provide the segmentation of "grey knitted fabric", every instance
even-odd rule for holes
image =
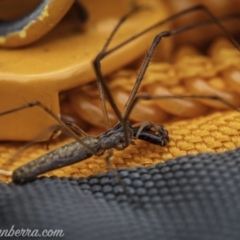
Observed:
[[[40,232],[45,229],[63,229],[64,237],[55,237],[46,239],[107,239],[112,240],[127,239],[196,240],[220,240],[227,239],[240,240],[240,149],[216,154],[211,153],[205,154],[190,155],[169,160],[155,166],[117,170],[125,189],[122,188],[111,173],[103,174],[85,179],[51,178],[41,178],[22,185],[0,183],[0,229],[10,229],[14,224],[14,229],[36,229]],[[43,236],[37,239],[45,239]]]

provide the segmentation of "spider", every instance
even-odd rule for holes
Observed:
[[[107,164],[111,167],[111,158],[113,154],[113,149],[122,150],[126,148],[130,145],[135,144],[133,139],[138,139],[163,147],[169,142],[168,132],[163,126],[147,121],[133,125],[127,120],[137,102],[142,99],[146,100],[157,99],[188,98],[195,98],[210,99],[220,101],[234,110],[239,111],[234,105],[217,96],[195,95],[154,96],[146,94],[137,94],[139,87],[150,62],[153,54],[157,46],[162,38],[174,35],[208,23],[216,23],[223,31],[232,43],[239,49],[238,45],[221,23],[206,7],[200,5],[192,7],[170,17],[165,20],[158,23],[136,35],[130,38],[126,41],[107,51],[107,48],[118,29],[129,16],[143,8],[134,7],[129,13],[122,17],[117,25],[114,29],[100,52],[93,61],[93,66],[97,80],[102,108],[107,130],[98,136],[88,136],[80,129],[73,125],[78,131],[85,135],[83,138],[78,137],[75,132],[47,107],[39,101],[33,101],[19,107],[2,112],[0,116],[4,115],[30,107],[38,106],[55,119],[59,124],[63,131],[76,140],[42,156],[14,170],[12,174],[12,180],[17,183],[22,183],[30,181],[34,179],[40,174],[78,162],[85,160],[93,155],[100,156],[107,150],[108,152],[106,159]],[[131,93],[125,105],[124,109],[121,113],[117,106],[101,72],[101,60],[111,53],[134,39],[159,25],[194,11],[205,11],[212,19],[195,24],[192,24],[178,29],[161,32],[155,37],[146,55],[137,77]],[[111,106],[119,121],[113,128],[110,128],[108,116],[105,103],[105,94]],[[2,171],[3,174],[7,172]]]

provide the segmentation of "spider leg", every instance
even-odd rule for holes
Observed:
[[[46,135],[49,131],[52,131],[54,133],[56,129],[60,130],[60,126],[58,125],[56,126],[52,126],[47,129],[46,130],[42,132],[37,136],[29,142],[18,149],[8,160],[12,162],[20,155],[26,150],[32,146]],[[0,175],[11,176],[12,176],[12,171],[5,171],[7,170],[0,169]],[[4,163],[1,167],[4,168],[6,167]],[[48,145],[47,146],[48,148]]]
[[[192,29],[206,24],[213,23],[217,25],[224,33],[233,44],[239,49],[240,49],[239,45],[227,30],[221,23],[219,19],[214,16],[205,6],[201,5],[197,5],[174,15],[168,18],[163,21],[161,21],[130,38],[124,42],[113,48],[107,51],[106,50],[109,44],[115,33],[120,26],[127,17],[133,13],[131,12],[123,17],[110,36],[107,42],[100,53],[96,57],[93,62],[93,66],[97,77],[99,87],[100,97],[101,102],[104,116],[106,124],[109,128],[109,122],[106,109],[104,98],[105,93],[111,106],[117,117],[124,127],[125,143],[127,147],[131,141],[128,138],[128,132],[127,121],[129,114],[128,112],[131,107],[133,101],[143,78],[150,62],[153,54],[156,48],[163,37],[169,37]],[[105,81],[102,75],[101,70],[101,60],[108,55],[115,51],[122,46],[132,41],[136,38],[157,27],[163,24],[178,18],[186,14],[188,14],[195,11],[204,11],[209,17],[210,15],[210,20],[200,22],[193,24],[188,25],[184,27],[169,31],[162,32],[155,37],[146,55],[131,93],[123,111],[121,114]]]
[[[220,97],[216,95],[172,95],[152,96],[148,94],[137,94],[133,100],[132,104],[129,108],[127,114],[125,115],[126,119],[128,119],[134,107],[137,103],[138,101],[143,100],[151,100],[156,99],[160,100],[173,99],[211,99],[211,100],[220,102],[231,109],[236,110],[234,111],[240,112],[240,109],[236,106],[223,98]]]
[[[129,116],[129,111],[133,110],[132,109],[133,102],[135,99],[135,97],[140,86],[142,80],[147,70],[148,66],[155,51],[158,45],[163,37],[169,37],[192,29],[197,25],[193,24],[186,26],[181,28],[169,31],[165,31],[160,33],[156,36],[155,37],[146,55],[142,65],[132,91],[130,96],[126,104],[122,114],[123,116],[124,122],[123,120],[123,125],[126,126],[126,122]],[[126,138],[126,144],[130,144],[127,141],[128,139]],[[200,96],[200,98],[204,98],[204,96]],[[125,130],[125,134],[127,134],[127,130]],[[240,49],[238,45],[237,43],[238,49]]]
[[[46,143],[46,150],[49,150],[49,146],[53,139],[59,135],[60,133],[61,135],[61,128],[58,124],[55,129],[53,129],[52,133]]]
[[[72,130],[79,134],[80,134],[84,137],[88,136],[89,135],[75,124],[72,122],[68,121],[66,122],[64,121],[65,124],[70,128],[72,128]],[[49,150],[49,146],[52,140],[61,133],[61,127],[58,125],[53,131],[51,135],[47,141],[46,145],[46,149]]]
[[[108,38],[99,54],[97,55],[93,61],[93,65],[97,80],[101,105],[102,110],[104,118],[104,121],[106,125],[106,129],[110,129],[110,125],[107,111],[105,102],[105,98],[104,94],[106,94],[109,101],[110,101],[115,113],[120,121],[121,121],[122,117],[120,112],[116,105],[116,104],[111,95],[110,91],[106,85],[105,82],[104,78],[101,71],[101,61],[105,56],[106,50],[114,36],[120,27],[128,18],[128,17],[132,15],[139,10],[139,7],[134,7],[131,11],[126,14],[120,19],[118,23],[113,30]]]
[[[81,141],[81,138],[72,131],[62,120],[45,105],[42,103],[38,101],[31,101],[21,106],[4,111],[0,113],[0,116],[6,115],[15,112],[20,111],[27,108],[38,106],[53,118],[57,121],[61,128],[66,134],[74,139],[82,145],[92,153],[95,154],[94,149],[92,149]]]

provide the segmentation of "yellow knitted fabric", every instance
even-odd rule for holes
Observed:
[[[138,140],[136,141],[136,145],[130,146],[126,149],[122,151],[114,151],[114,156],[112,159],[113,166],[117,168],[124,167],[145,166],[152,165],[165,160],[192,153],[207,152],[223,152],[227,150],[234,149],[240,145],[240,113],[231,111],[225,112],[215,113],[208,116],[195,119],[180,121],[169,124],[165,124],[165,128],[169,130],[170,142],[166,147],[161,147]],[[18,148],[23,145],[19,143],[8,143],[0,145],[0,152],[1,162],[0,167],[8,170],[12,170],[45,153],[46,153],[45,144],[36,144],[21,155],[13,162],[9,162],[9,159]],[[106,155],[98,158],[94,157],[79,163],[44,174],[45,176],[74,177],[84,177],[106,171],[108,169],[104,159]],[[64,144],[72,140],[64,139],[51,144],[50,149],[51,150]],[[10,177],[0,176],[0,181],[10,181]]]
[[[165,160],[192,153],[207,152],[223,152],[227,150],[234,149],[240,145],[240,113],[233,110],[229,110],[221,111],[217,110],[206,116],[198,117],[185,120],[178,119],[169,123],[164,123],[164,127],[169,131],[170,143],[165,147],[156,146],[136,139],[136,145],[132,145],[122,151],[114,150],[114,155],[112,159],[112,165],[116,168],[124,167],[147,166],[152,165]],[[0,169],[9,170],[13,170],[37,157],[42,155],[47,152],[45,143],[36,144],[17,157],[12,163],[9,159],[24,143],[1,143],[0,148]],[[81,162],[44,174],[46,176],[73,177],[85,177],[102,172],[106,172],[108,168],[105,161],[106,154],[101,157],[93,157]],[[73,140],[71,139],[62,138],[52,142],[50,145],[50,151]],[[0,175],[0,181],[10,182],[11,178]]]

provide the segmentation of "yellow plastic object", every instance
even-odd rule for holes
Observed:
[[[190,45],[182,46],[179,50],[175,51],[172,58],[176,60],[171,63],[167,62],[152,62],[148,68],[138,92],[154,96],[179,95],[216,95],[232,104],[236,107],[240,107],[239,85],[240,75],[240,52],[226,39],[221,38],[213,42],[208,55],[200,53]],[[177,118],[194,118],[198,116],[202,116],[214,111],[221,111],[221,109],[229,109],[229,106],[219,101],[213,101],[213,99],[187,98],[187,99],[174,98],[166,99],[146,101],[142,100],[137,103],[129,117],[130,122],[152,121],[163,124]],[[96,84],[88,84],[76,90],[68,92],[69,105],[80,118],[95,126],[104,127],[104,123],[99,98],[97,92],[98,90]],[[122,110],[129,96],[137,76],[137,69],[128,67],[111,75],[107,78],[110,91],[114,93],[114,99],[120,110]],[[107,108],[111,125],[116,124],[117,118],[107,103]]]
[[[39,1],[43,6],[43,10],[39,14],[39,15],[36,19],[29,22],[24,28],[19,31],[15,31],[10,33],[5,36],[0,36],[0,46],[7,47],[15,47],[24,46],[29,44],[39,39],[53,28],[62,18],[73,4],[74,0],[51,0],[47,1]],[[19,7],[19,2],[10,1],[12,2],[7,4],[1,3],[1,12],[9,11],[12,6]],[[31,4],[26,1],[25,6]],[[21,3],[21,5],[23,4],[25,3]],[[43,3],[46,2],[46,4]]]
[[[65,19],[50,32],[45,36],[36,42],[24,48],[12,49],[11,50],[2,48],[0,50],[0,112],[22,105],[30,101],[37,100],[49,107],[55,114],[60,115],[59,108],[59,100],[58,96],[59,92],[85,84],[95,78],[91,62],[95,55],[99,52],[113,28],[117,23],[120,17],[130,10],[132,1],[128,0],[119,1],[117,5],[114,1],[107,0],[101,1],[96,1],[82,0],[81,3],[85,6],[89,13],[89,21],[86,30],[80,31],[79,22],[77,16],[69,13]],[[57,123],[41,109],[36,108],[27,109],[0,117],[0,140],[30,140],[49,127]],[[122,27],[117,34],[110,47],[116,46],[118,44],[169,15],[164,4],[157,0],[152,0],[147,2],[141,1],[146,7],[130,18]],[[161,29],[157,28],[132,42],[106,58],[103,62],[102,72],[107,74],[130,62],[144,53],[151,42],[153,37]]]

